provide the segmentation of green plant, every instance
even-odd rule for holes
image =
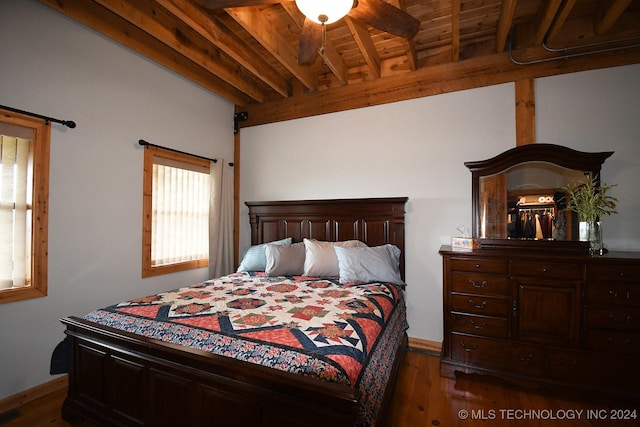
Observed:
[[[575,183],[564,188],[570,197],[566,208],[577,213],[580,221],[591,222],[599,221],[602,216],[617,213],[616,208],[619,199],[606,194],[608,191],[617,185],[607,185],[605,184],[598,186],[596,178],[582,183]]]

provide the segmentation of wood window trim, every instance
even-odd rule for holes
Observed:
[[[0,108],[0,121],[10,124],[33,129],[34,135],[33,195],[32,234],[32,250],[31,273],[32,280],[29,286],[0,290],[0,304],[48,296],[48,212],[51,128],[49,123],[41,119],[6,110]]]
[[[144,150],[143,196],[143,225],[142,248],[142,277],[144,278],[167,274],[187,270],[207,267],[209,263],[208,258],[159,266],[152,266],[151,254],[152,228],[152,180],[154,157],[160,157],[171,160],[188,163],[201,168],[210,168],[210,161],[208,160],[185,154],[147,145]]]

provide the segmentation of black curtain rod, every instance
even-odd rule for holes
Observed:
[[[0,108],[14,112],[27,115],[45,120],[48,125],[48,122],[54,122],[59,123],[69,128],[75,128],[77,124],[73,121],[67,120],[62,120],[54,118],[41,115],[34,113],[21,110],[6,106],[0,105]]]
[[[217,159],[210,158],[178,150],[161,146],[150,143],[142,139],[139,140],[139,145],[144,146],[149,146],[159,148],[166,150],[199,158],[211,161],[215,163],[217,163]],[[235,163],[229,162],[229,166],[233,167]]]

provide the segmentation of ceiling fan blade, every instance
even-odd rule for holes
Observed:
[[[404,11],[382,0],[357,0],[357,6],[352,9],[348,14],[350,17],[358,19],[372,26],[381,30],[401,37],[410,38],[416,34],[421,23],[415,18]]]
[[[283,1],[269,0],[197,0],[200,4],[206,8],[211,9],[218,9],[239,7],[250,6],[255,6],[267,4],[275,4],[280,3]]]
[[[322,25],[315,23],[306,17],[301,32],[299,44],[298,61],[299,64],[307,64],[314,61],[318,52],[322,45]]]

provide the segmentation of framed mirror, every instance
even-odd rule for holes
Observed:
[[[579,246],[570,242],[580,242],[577,218],[573,212],[566,210],[566,195],[563,187],[593,179],[599,185],[601,166],[614,152],[587,153],[552,144],[530,144],[510,149],[488,160],[465,162],[465,166],[472,172],[472,227],[473,237],[480,239],[480,247],[497,246],[520,246],[530,241],[540,246]]]

